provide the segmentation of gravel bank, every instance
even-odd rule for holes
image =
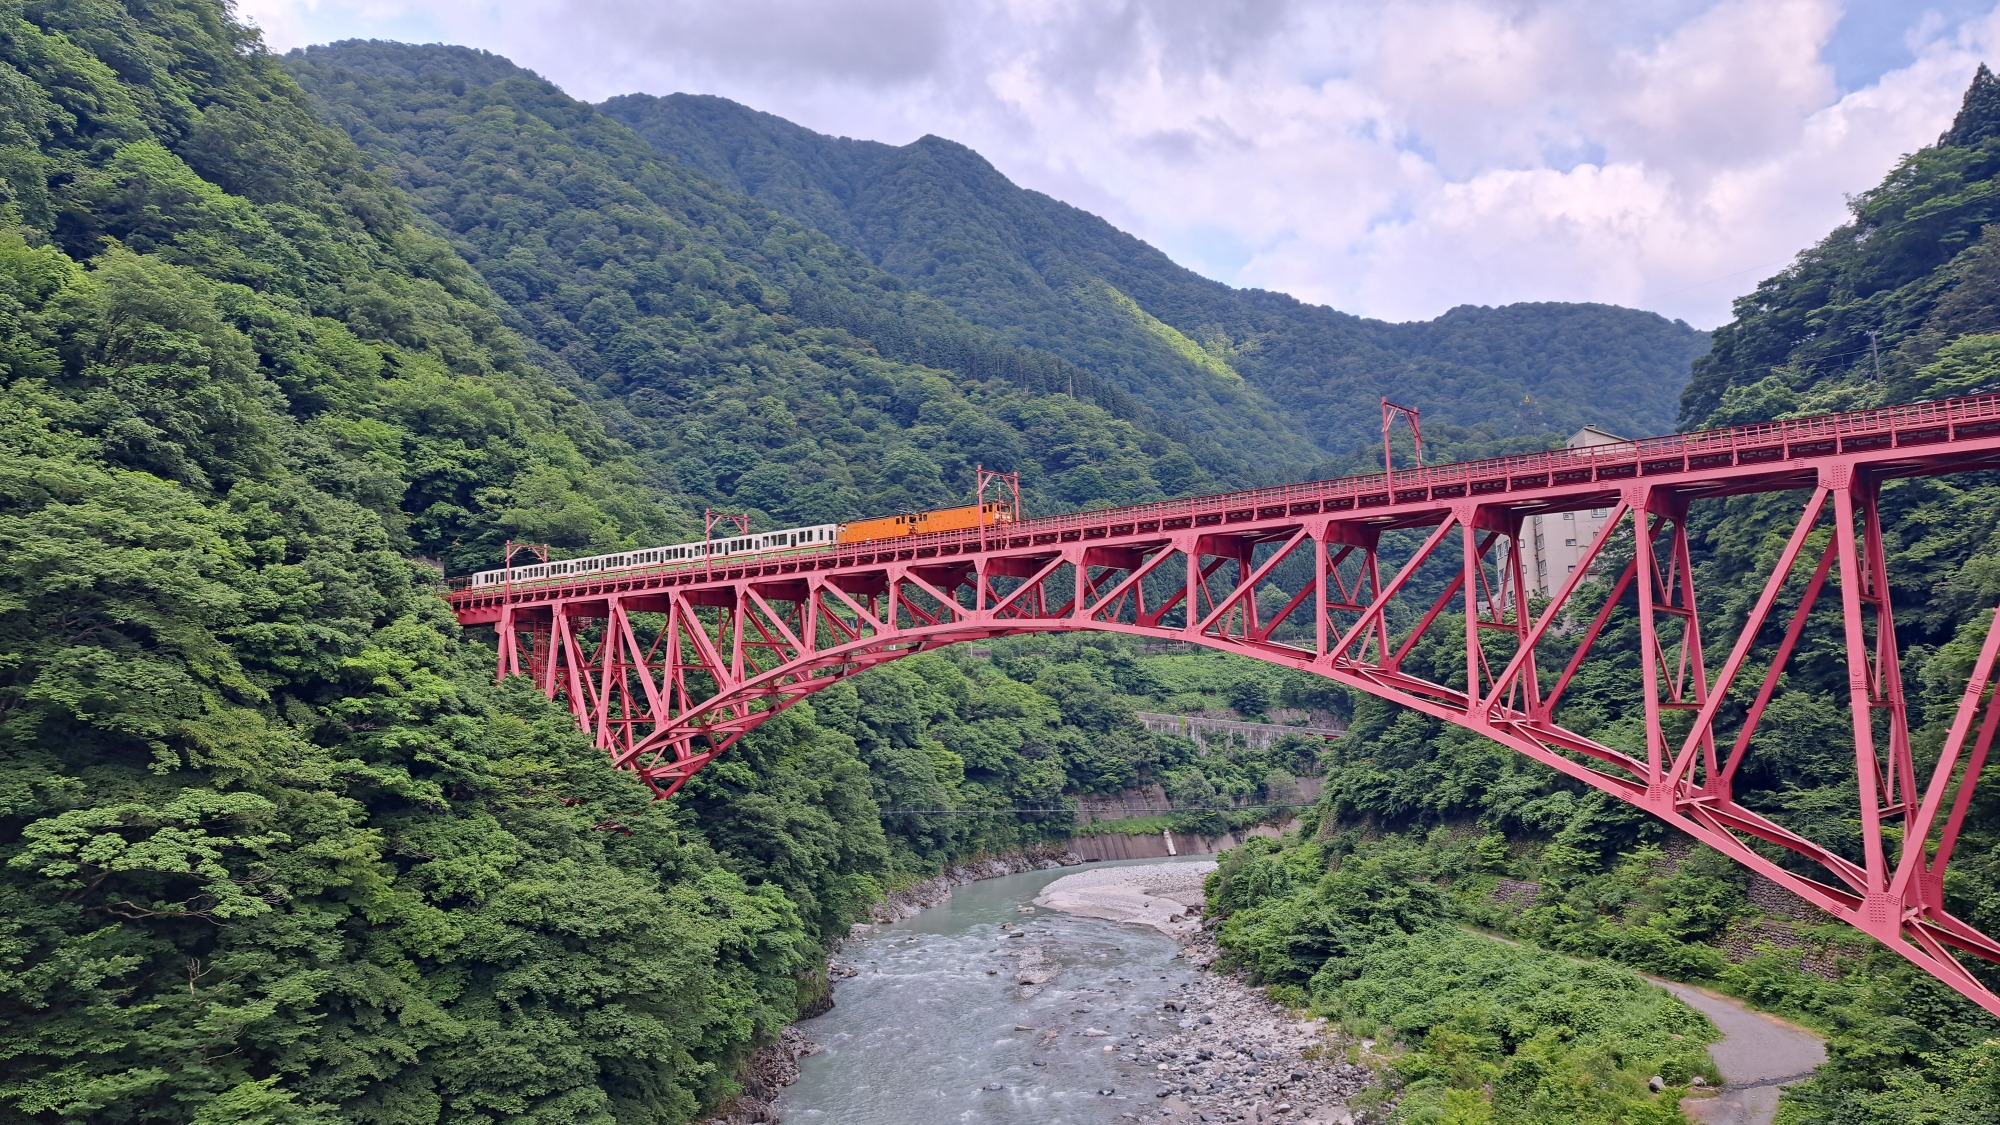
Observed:
[[[1085,870],[1059,879],[1048,885],[1035,900],[1036,906],[1080,916],[1118,922],[1148,925],[1178,940],[1189,940],[1200,930],[1203,879],[1217,867],[1210,861]]]
[[[1204,971],[1193,983],[1166,993],[1160,1000],[1160,1031],[1131,1033],[1102,1047],[1125,1065],[1119,1069],[1150,1071],[1152,1101],[1122,1116],[1158,1122],[1288,1122],[1347,1125],[1353,1120],[1345,1100],[1374,1082],[1373,1071],[1340,1061],[1343,1047],[1320,1019],[1301,1019],[1238,980]],[[1084,871],[1053,882],[1036,898],[1036,906],[1112,921],[1150,926],[1174,937],[1182,944],[1180,956],[1206,970],[1217,956],[1211,933],[1200,926],[1201,882],[1214,863],[1180,863]]]

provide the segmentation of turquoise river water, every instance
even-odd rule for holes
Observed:
[[[1103,1051],[1104,1045],[1171,1031],[1160,1005],[1167,992],[1195,975],[1170,938],[1149,929],[1024,908],[1045,885],[1078,868],[1001,877],[960,887],[946,904],[850,940],[835,959],[859,973],[836,984],[834,1010],[800,1026],[824,1050],[802,1061],[802,1075],[778,1105],[787,1125],[1113,1125],[1149,1113],[1156,1085],[1151,1068]],[[1023,975],[1048,982],[1021,986]]]

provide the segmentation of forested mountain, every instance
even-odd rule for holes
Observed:
[[[1586,422],[1635,436],[1668,431],[1687,363],[1706,348],[1706,335],[1653,314],[1598,305],[1550,304],[1458,308],[1429,323],[1395,324],[1366,320],[1269,292],[1234,289],[1200,277],[1093,215],[1013,184],[970,148],[929,135],[904,147],[826,136],[718,97],[679,94],[614,97],[602,107],[675,160],[750,194],[856,251],[909,285],[1007,338],[1054,352],[1151,403],[1168,404],[1191,388],[1239,376],[1281,406],[1303,435],[1337,459],[1370,440],[1377,395],[1407,400],[1439,423],[1481,427],[1495,437],[1569,431]]]
[[[685,1122],[730,1093],[747,1051],[824,994],[824,950],[881,892],[958,857],[1062,834],[1069,817],[883,815],[880,809],[1058,807],[1076,793],[1160,781],[1199,798],[1257,792],[1304,760],[1206,756],[1138,725],[1129,698],[1152,690],[1127,645],[1075,641],[982,660],[928,655],[825,693],[761,729],[667,804],[606,766],[564,712],[521,683],[493,684],[491,644],[462,634],[439,596],[437,569],[491,561],[506,537],[585,548],[686,534],[692,505],[817,484],[836,511],[954,497],[964,459],[1018,460],[1048,506],[1203,487],[1220,480],[1088,373],[993,339],[820,238],[666,166],[602,117],[531,82],[476,105],[421,103],[364,133],[393,166],[357,147],[214,0],[0,6],[0,1119],[37,1123]],[[1254,696],[1332,707],[1296,676]],[[441,142],[419,162],[385,140],[428,130]],[[472,159],[486,145],[519,148],[519,163]],[[390,179],[420,171],[414,199]],[[803,293],[822,320],[786,310]]]
[[[1954,123],[1936,144],[1904,158],[1880,185],[1852,200],[1852,219],[1736,303],[1734,319],[1716,332],[1716,351],[1699,362],[1683,402],[1683,418],[1696,425],[1716,425],[2000,390],[2000,153],[2000,81],[1982,64]],[[2000,596],[2000,472],[1894,482],[1884,489],[1884,530],[1919,755],[1936,752]],[[2000,1073],[1991,1021],[1939,1000],[1927,981],[1905,989],[1885,983],[1826,1013],[1837,1030],[1830,1066],[1792,1097],[1786,1121],[1893,1125],[1914,1120],[2000,1121]],[[1785,695],[1790,771],[1766,780],[1786,817],[1812,818],[1814,792],[1852,791],[1852,759],[1817,755],[1809,731],[1844,725],[1842,674],[1830,663],[1796,674]],[[2000,932],[2000,765],[1989,763],[1950,892],[1953,907],[1987,933]],[[1708,569],[1717,576],[1739,573],[1781,536],[1779,502],[1740,501],[1706,530]]]
[[[462,48],[350,42],[296,53],[286,64],[368,153],[373,154],[505,300],[549,366],[571,370],[652,465],[660,485],[721,507],[754,509],[782,525],[954,504],[968,494],[973,463],[1022,471],[1034,510],[1133,501],[1302,473],[1317,451],[1289,433],[1239,382],[1187,387],[1172,412],[1154,411],[1079,367],[969,324],[826,237],[661,156],[616,121],[502,59]]]
[[[1830,1063],[1784,1096],[1780,1125],[1889,1125],[2000,1122],[2000,1047],[1991,1017],[1853,932],[1764,915],[1742,871],[1701,850],[1674,856],[1674,840],[1647,816],[1562,781],[1494,744],[1420,715],[1358,697],[1350,733],[1329,756],[1327,788],[1306,832],[1282,848],[1258,843],[1227,858],[1211,899],[1231,914],[1222,943],[1256,974],[1338,1013],[1369,1014],[1353,981],[1402,938],[1381,936],[1379,914],[1393,910],[1400,930],[1474,921],[1574,954],[1613,958],[1682,979],[1705,979],[1830,1030]],[[1740,300],[1684,396],[1682,423],[1690,429],[2000,390],[2000,85],[1982,65],[1953,128],[1851,202],[1853,219]],[[1888,482],[1883,491],[1884,530],[1917,760],[1936,754],[2000,597],[2000,472]],[[1736,781],[1739,800],[1816,840],[1840,841],[1858,862],[1860,828],[1848,818],[1857,792],[1839,612],[1822,599]],[[1559,1113],[1531,1098],[1552,1060],[1518,1041],[1499,1016],[1470,1001],[1407,1014],[1396,1028],[1414,1045],[1403,1111],[1414,1121],[1456,1105],[1480,1121],[1613,1121],[1616,1089],[1583,1095]],[[1694,558],[1705,611],[1740,620],[1799,510],[1797,496],[1738,497],[1695,512]],[[1989,933],[2000,931],[2000,763],[1989,763],[1945,890],[1950,908]],[[1560,720],[1611,744],[1642,750],[1641,701],[1590,677],[1587,664],[1557,713]],[[1404,665],[1445,682],[1463,682],[1464,649],[1426,643]],[[1605,654],[1633,669],[1639,649],[1629,613],[1611,621]],[[1499,878],[1536,888],[1532,903],[1507,906],[1492,893]],[[1721,948],[1733,940],[1756,951],[1732,960]]]
[[[1148,735],[1110,694],[1130,659],[1075,646],[1004,671],[928,659],[834,692],[770,725],[668,804],[606,766],[562,710],[522,684],[494,685],[491,647],[463,636],[439,595],[437,568],[493,560],[504,537],[587,547],[685,534],[688,506],[656,444],[634,449],[605,427],[639,428],[596,384],[591,329],[621,294],[510,246],[504,297],[214,0],[0,5],[0,1119],[33,1123],[685,1122],[728,1093],[746,1052],[824,992],[824,948],[887,886],[977,849],[1017,846],[1059,829],[987,817],[881,817],[878,807],[1036,804],[1188,768],[1192,747]],[[1099,466],[1100,478],[1171,461],[1175,450],[1098,407],[1022,389],[1010,376],[1059,369],[968,333],[956,338],[1007,369],[988,409],[942,368],[889,360],[837,329],[792,330],[771,313],[752,272],[708,245],[645,295],[665,327],[633,319],[632,368],[650,372],[647,332],[699,322],[718,342],[690,362],[758,366],[715,380],[730,388],[825,360],[851,377],[834,406],[783,431],[823,430],[876,481],[927,427]],[[554,188],[602,205],[605,226],[550,211],[542,230],[596,268],[619,269],[617,222],[675,241],[662,216],[579,162]],[[726,400],[708,447],[720,462],[732,447]],[[749,398],[768,432],[788,399]],[[702,222],[748,239],[735,215],[716,208]],[[782,261],[791,230],[759,235]],[[552,347],[572,315],[585,335]]]

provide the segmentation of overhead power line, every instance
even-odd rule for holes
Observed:
[[[956,809],[891,809],[879,810],[879,815],[1026,815],[1075,813],[1089,810],[1070,808],[960,808]],[[1288,804],[1266,804],[1219,806],[1191,806],[1146,813],[1141,816],[1163,816],[1183,813],[1299,809],[1315,807],[1316,802]],[[1117,819],[1136,819],[1136,817],[1125,817]]]

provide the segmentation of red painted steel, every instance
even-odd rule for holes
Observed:
[[[1942,746],[1919,745],[1909,725],[1878,506],[1882,485],[1903,478],[2000,467],[2000,395],[1989,395],[1053,517],[957,532],[517,584],[451,593],[461,623],[499,629],[499,675],[530,675],[551,698],[562,698],[613,759],[667,796],[750,729],[810,694],[878,663],[959,641],[1036,631],[1105,630],[1197,643],[1312,672],[1474,731],[1662,819],[1872,936],[1998,1016],[2000,1002],[1956,956],[2000,962],[2000,945],[1947,910],[1944,877],[2000,723],[2000,629],[1990,628]],[[1837,617],[1860,790],[1852,838],[1814,840],[1736,799],[1735,780],[1748,757],[1785,753],[1755,736],[1800,638]],[[1734,495],[1795,493],[1801,512],[1744,621],[1701,617],[1686,522],[1691,505]],[[1523,522],[1533,515],[1608,507],[1605,529],[1551,599],[1529,599],[1524,574]],[[1582,671],[1623,681],[1644,703],[1644,746],[1596,738],[1564,726],[1563,697]],[[1408,667],[1420,644],[1447,646],[1453,673],[1428,676]],[[1636,624],[1637,659],[1599,644],[1614,621]],[[1727,637],[1727,656],[1711,674],[1705,642]],[[1452,613],[1464,613],[1462,637],[1437,628]]]

